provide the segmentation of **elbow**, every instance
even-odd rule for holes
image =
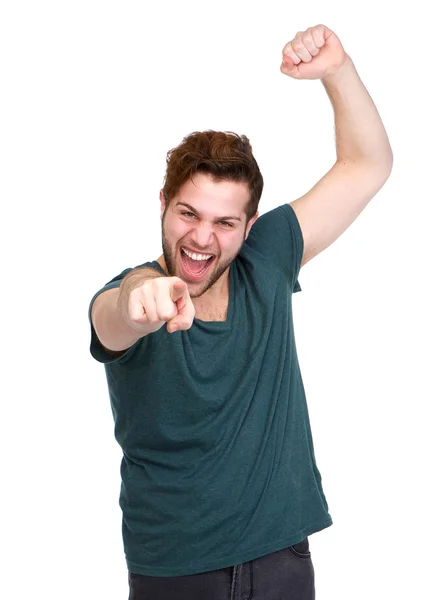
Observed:
[[[385,162],[385,172],[386,180],[388,179],[391,174],[393,167],[393,154],[392,150],[391,150],[389,155]]]

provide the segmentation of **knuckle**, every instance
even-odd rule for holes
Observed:
[[[129,307],[128,313],[130,318],[132,322],[139,324],[143,324],[150,321],[149,316],[147,311],[143,312],[143,311],[136,308],[137,307],[131,306],[133,307]]]
[[[130,297],[128,305],[128,314],[130,318],[134,323],[141,324],[152,323],[153,312],[152,308],[153,306],[152,299],[144,294],[139,292]]]
[[[176,312],[171,309],[163,308],[159,308],[161,309],[158,309],[157,313],[159,320],[164,321],[168,321],[172,319],[172,318],[176,316]]]
[[[160,279],[162,278],[155,278],[147,282],[146,283],[146,288],[147,290],[151,290],[155,292],[159,291],[161,288],[161,283]]]

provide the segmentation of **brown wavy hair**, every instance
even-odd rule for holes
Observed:
[[[207,130],[202,132],[194,132],[185,137],[180,145],[168,151],[166,160],[167,166],[163,188],[166,209],[183,184],[190,179],[196,173],[209,174],[216,183],[222,181],[247,182],[250,193],[250,198],[246,207],[247,222],[256,214],[263,188],[263,178],[252,152],[252,148],[248,138],[229,131],[225,132]]]

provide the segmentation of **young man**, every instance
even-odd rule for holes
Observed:
[[[309,193],[258,218],[258,205],[264,183],[246,136],[210,131],[193,133],[170,152],[161,200],[163,254],[156,260],[123,271],[96,293],[90,302],[91,354],[105,365],[117,439],[123,451],[120,505],[123,512],[123,533],[131,600],[207,599],[312,600],[315,594],[314,573],[307,536],[332,525],[316,462],[303,385],[296,354],[292,317],[292,294],[301,290],[298,280],[299,268],[331,244],[353,221],[390,176],[393,152],[375,107],[336,35],[322,24],[299,33],[284,47],[281,71],[294,79],[321,79],[333,105],[336,120],[337,162]]]

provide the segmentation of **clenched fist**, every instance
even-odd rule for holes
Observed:
[[[166,322],[169,333],[179,330],[186,330],[190,328],[193,322],[195,314],[195,309],[189,294],[186,283],[177,277],[154,277],[143,281],[136,286],[131,278],[126,282],[122,282],[118,303],[118,307],[124,320],[128,326],[141,335],[145,335],[158,331]]]
[[[282,53],[282,62],[280,68],[281,72],[295,79],[322,79],[336,73],[349,58],[336,34],[324,25],[320,24],[303,31],[298,31],[293,39],[284,46]]]

